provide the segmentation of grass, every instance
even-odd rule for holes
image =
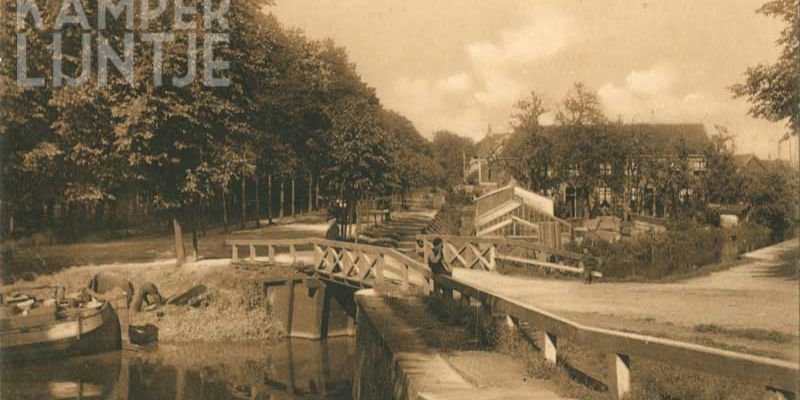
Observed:
[[[592,400],[608,399],[607,378],[607,355],[563,339],[558,342],[558,363],[554,365],[545,360],[543,354],[543,331],[525,326],[510,327],[502,320],[484,315],[474,306],[468,307],[460,303],[431,298],[427,307],[431,314],[448,325],[459,324],[478,339],[483,348],[511,356],[523,363],[530,377],[549,380],[555,383],[557,394],[565,397]],[[643,359],[632,359],[632,389],[628,400],[678,400],[682,399],[703,400],[742,399],[746,400],[763,398],[763,388],[744,385],[734,380],[711,374],[697,372]],[[792,338],[777,332],[754,329],[727,329],[712,325],[698,325],[697,332],[731,335],[756,340],[765,340],[781,343]]]
[[[760,341],[767,341],[781,344],[790,342],[793,340],[793,336],[773,330],[768,330],[756,328],[728,328],[712,324],[702,324],[694,326],[694,331],[702,333],[709,333]]]
[[[82,265],[100,265],[124,263],[138,263],[175,258],[175,246],[171,233],[159,233],[122,239],[36,246],[26,246],[10,243],[0,244],[0,258],[3,283],[7,284],[20,280],[30,281],[41,275],[51,275],[71,266]],[[199,238],[200,257],[204,259],[223,258],[230,257],[230,249],[223,244],[227,236],[245,235],[259,235],[264,237],[291,238],[319,235],[321,233],[302,230],[292,231],[282,230],[281,224],[267,228],[263,223],[261,229],[236,230],[240,225],[232,223],[230,233],[226,235],[222,226],[210,227],[205,236]],[[183,237],[187,256],[191,257],[191,232],[185,232]],[[323,223],[324,219],[310,215],[298,222],[315,223]]]

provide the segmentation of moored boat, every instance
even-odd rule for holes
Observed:
[[[21,302],[23,310],[18,315],[8,309],[19,311],[19,307],[11,303],[2,305],[6,310],[0,318],[0,359],[4,362],[34,362],[40,360],[80,354],[88,354],[120,348],[119,326],[115,312],[108,302],[94,300],[82,303],[58,302],[53,298],[41,302],[35,301],[31,305],[27,299]]]

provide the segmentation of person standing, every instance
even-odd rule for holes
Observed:
[[[443,241],[439,238],[435,238],[433,241],[433,247],[432,252],[428,258],[427,262],[433,274],[442,275],[452,276],[452,269],[444,263],[443,246]]]
[[[583,276],[585,284],[591,284],[593,276],[592,274],[595,268],[596,260],[590,252],[588,248],[584,247],[583,250],[583,257],[581,262],[583,266]]]

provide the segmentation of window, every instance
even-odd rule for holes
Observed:
[[[696,158],[691,158],[689,161],[689,166],[690,170],[696,174],[700,174],[706,170],[706,162],[704,158],[700,157],[694,157]]]
[[[612,190],[607,187],[599,187],[595,189],[595,195],[599,204],[610,204],[612,199]]]
[[[681,202],[685,203],[690,200],[693,196],[695,191],[691,188],[685,188],[687,189],[682,189],[679,193],[679,198]]]
[[[635,160],[628,160],[626,163],[626,168],[625,170],[626,176],[633,176],[637,174],[639,166],[637,161]]]
[[[612,172],[612,165],[609,163],[601,163],[600,166],[600,171],[601,175],[606,176],[611,176]]]
[[[568,173],[570,177],[576,177],[580,176],[580,171],[578,168],[577,164],[571,164],[569,167]]]

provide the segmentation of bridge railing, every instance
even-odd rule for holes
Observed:
[[[470,236],[461,236],[428,234],[428,235],[416,235],[416,253],[422,256],[427,260],[432,251],[434,239],[441,239],[443,243],[443,250],[445,262],[449,267],[460,267],[470,269],[480,269],[491,271],[496,269],[498,261],[513,263],[538,268],[542,270],[581,275],[583,271],[581,264],[581,254],[564,250],[555,249],[534,241],[510,237],[506,238],[497,238]],[[502,249],[518,249],[552,255],[560,259],[560,263],[549,262],[510,254]],[[593,270],[593,276],[602,278],[602,273]]]
[[[387,279],[398,282],[404,290],[408,291],[412,286],[421,287],[427,292],[431,288],[432,276],[428,266],[392,248],[336,241],[319,238],[297,239],[283,239],[279,240],[238,238],[225,240],[225,244],[231,247],[231,260],[240,260],[240,248],[248,249],[248,260],[255,262],[265,247],[269,263],[279,263],[298,264],[307,263],[313,266],[315,274],[351,285],[366,287],[382,287]],[[279,257],[288,254],[289,257]]]
[[[461,301],[477,300],[487,314],[505,316],[517,326],[524,325],[543,331],[544,357],[554,365],[557,361],[558,351],[557,344],[560,339],[607,354],[608,366],[608,379],[606,383],[612,396],[621,399],[631,391],[631,358],[641,358],[664,363],[677,367],[718,375],[746,383],[763,387],[776,399],[796,399],[800,370],[796,363],[713,348],[655,337],[586,326],[561,317],[549,312],[491,292],[487,290],[478,289],[446,276],[435,276],[436,286],[444,289],[435,293],[452,298],[454,292],[460,293]]]

